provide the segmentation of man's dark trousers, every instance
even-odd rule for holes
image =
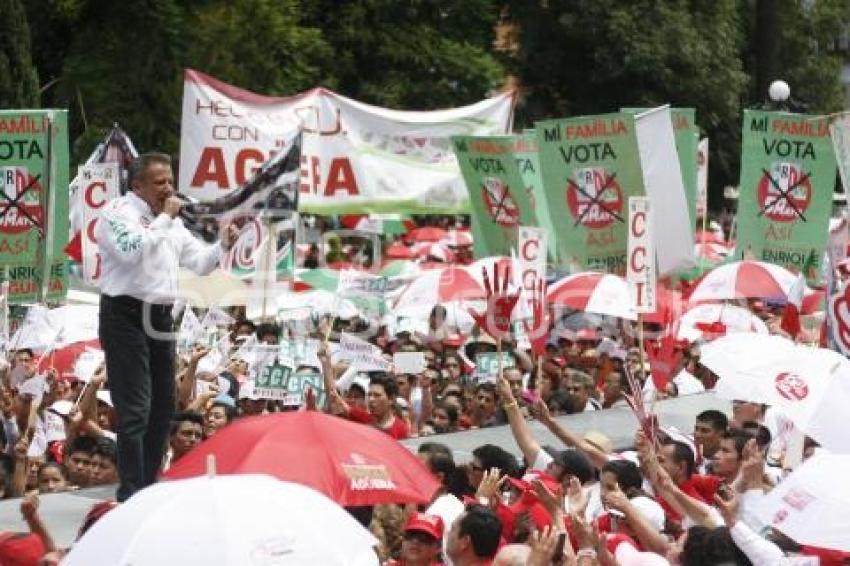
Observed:
[[[118,501],[124,501],[137,491],[155,482],[165,451],[171,420],[175,411],[175,390],[173,324],[170,305],[145,303],[130,296],[112,297],[101,295],[99,336],[105,355],[108,385],[117,417],[118,468],[120,483],[117,494]]]

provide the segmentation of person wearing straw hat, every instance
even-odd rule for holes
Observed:
[[[178,288],[178,268],[183,265],[200,275],[211,273],[239,235],[233,224],[223,229],[221,243],[207,245],[194,238],[178,217],[182,202],[176,195],[170,157],[159,152],[140,155],[129,167],[128,183],[132,190],[105,205],[95,230],[101,259],[101,292],[99,337],[104,351],[110,389],[117,416],[118,463],[120,480],[117,497],[121,502],[156,480],[165,450],[171,418],[175,410],[174,347],[172,308]]]

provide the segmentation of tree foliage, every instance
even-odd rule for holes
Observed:
[[[27,17],[24,9],[19,0],[0,0],[0,71],[0,108],[34,108],[39,106],[39,89],[38,76],[31,58],[31,40]]]
[[[839,72],[842,55],[833,49],[848,20],[850,0],[573,0],[359,0],[351,3],[328,0],[137,0],[27,0],[26,8],[32,28],[32,59],[42,80],[41,105],[70,108],[76,161],[85,157],[100,136],[117,120],[143,150],[178,151],[183,68],[191,67],[255,92],[284,96],[322,85],[364,102],[393,108],[426,109],[457,106],[479,100],[514,79],[522,90],[516,123],[518,129],[546,118],[613,111],[624,106],[668,104],[696,107],[698,124],[712,140],[711,177],[713,188],[737,182],[742,108],[764,103],[766,83],[781,76],[791,84],[795,98],[807,103],[811,112],[831,112],[843,106]],[[5,14],[0,41],[0,99],[6,107],[37,104],[38,85],[29,58],[26,21],[19,0],[0,0],[0,11]]]

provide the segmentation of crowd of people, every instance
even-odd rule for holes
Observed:
[[[617,452],[603,429],[579,436],[560,415],[629,407],[634,394],[653,400],[712,390],[718,378],[700,362],[699,343],[676,343],[680,355],[667,388],[655,389],[646,355],[639,347],[636,323],[566,325],[554,318],[542,354],[535,354],[527,342],[511,334],[498,342],[478,326],[466,334],[447,323],[447,309],[436,304],[428,317],[427,332],[389,329],[358,318],[323,317],[302,336],[294,336],[294,325],[247,320],[239,307],[230,311],[235,320],[226,331],[228,350],[223,364],[212,367],[204,362],[214,345],[195,344],[176,359],[174,382],[176,405],[160,470],[166,470],[200,443],[242,417],[292,410],[320,410],[380,429],[397,440],[429,436],[418,449],[421,460],[443,484],[431,506],[380,505],[357,513],[381,542],[376,551],[381,563],[406,566],[488,564],[681,564],[685,566],[735,564],[849,563],[850,554],[803,546],[760,523],[751,508],[787,475],[784,441],[770,406],[735,401],[730,414],[710,409],[695,415],[692,431],[636,431],[631,449]],[[0,455],[0,497],[21,497],[21,511],[32,532],[0,538],[0,564],[16,555],[19,564],[57,563],[65,550],[55,543],[39,513],[39,495],[117,482],[116,416],[110,396],[110,377],[103,366],[86,382],[40,366],[33,350],[17,349],[1,369],[2,451]],[[294,372],[323,374],[322,403],[310,391],[300,407],[261,397],[256,390],[257,361],[245,343],[270,344],[303,339],[316,354],[300,361]],[[418,374],[353,370],[338,343],[349,333],[365,338],[390,363],[396,352],[422,352],[425,367]],[[509,426],[516,446],[482,445],[473,451],[471,461],[458,461],[440,435],[491,426]],[[483,380],[475,372],[475,361],[482,352],[505,353],[499,374]],[[435,510],[446,496],[456,498],[465,505],[462,515],[450,521]],[[743,304],[779,333],[777,309],[751,302]],[[528,424],[535,418],[564,445],[541,446]],[[79,534],[118,504],[111,502],[94,507]],[[821,449],[812,439],[805,439],[804,459]],[[342,262],[352,259],[341,247],[330,250]],[[632,375],[642,391],[632,391]],[[27,385],[42,378],[37,391]],[[646,325],[647,336],[658,327]]]

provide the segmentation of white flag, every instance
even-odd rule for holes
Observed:
[[[652,203],[652,224],[654,228],[654,240],[658,263],[659,275],[664,275],[675,270],[691,266],[694,261],[694,234],[689,217],[685,192],[674,135],[669,106],[663,106],[638,115],[636,119],[636,129],[642,173],[646,192]]]

